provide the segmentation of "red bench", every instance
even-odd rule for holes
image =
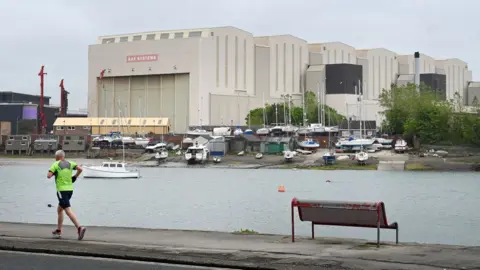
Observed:
[[[380,244],[380,229],[396,229],[396,244],[398,244],[398,233],[399,227],[397,222],[388,224],[385,210],[385,206],[383,202],[359,202],[337,201],[305,200],[300,200],[293,197],[291,204],[292,242],[295,241],[294,214],[295,206],[298,210],[300,221],[311,222],[312,238],[314,240],[314,225],[346,226],[350,227],[377,228],[377,248]]]

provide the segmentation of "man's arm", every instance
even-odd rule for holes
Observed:
[[[48,172],[47,177],[49,179],[55,175],[57,170],[56,167],[56,163],[53,163]]]
[[[76,174],[73,176],[76,178],[82,173],[83,169],[79,166],[78,165],[74,168],[76,169]]]

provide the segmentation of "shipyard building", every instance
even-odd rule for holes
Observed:
[[[416,63],[413,54],[401,55],[384,48],[358,49],[340,42],[314,43],[289,35],[257,37],[246,31],[233,27],[210,28],[163,31],[103,36],[99,37],[95,45],[89,45],[88,117],[159,117],[168,118],[172,130],[182,134],[191,126],[244,125],[246,115],[250,109],[261,107],[265,103],[291,101],[301,105],[302,91],[307,90],[317,93],[323,102],[345,116],[364,120],[381,121],[381,110],[377,100],[381,90],[393,84],[413,83],[416,66],[422,81],[441,93],[447,100],[459,93],[466,103],[474,101],[467,95],[472,76],[466,63],[458,59],[437,60],[422,53]],[[363,97],[362,110],[358,104],[357,93],[361,93]],[[472,85],[472,93],[477,89]]]

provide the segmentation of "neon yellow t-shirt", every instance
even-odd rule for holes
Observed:
[[[51,172],[55,175],[55,177],[56,187],[57,191],[73,191],[72,174],[74,169],[75,170],[76,170],[77,164],[74,162],[64,160],[60,161],[57,161],[53,163],[49,170]]]

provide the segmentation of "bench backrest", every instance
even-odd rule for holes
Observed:
[[[388,227],[385,211],[385,207],[383,202],[362,202],[340,201],[308,200],[299,200],[295,198],[292,201],[292,208],[297,207],[300,219],[303,221],[309,221],[321,225],[353,226],[364,227],[377,227],[377,221],[380,217],[380,227]]]

